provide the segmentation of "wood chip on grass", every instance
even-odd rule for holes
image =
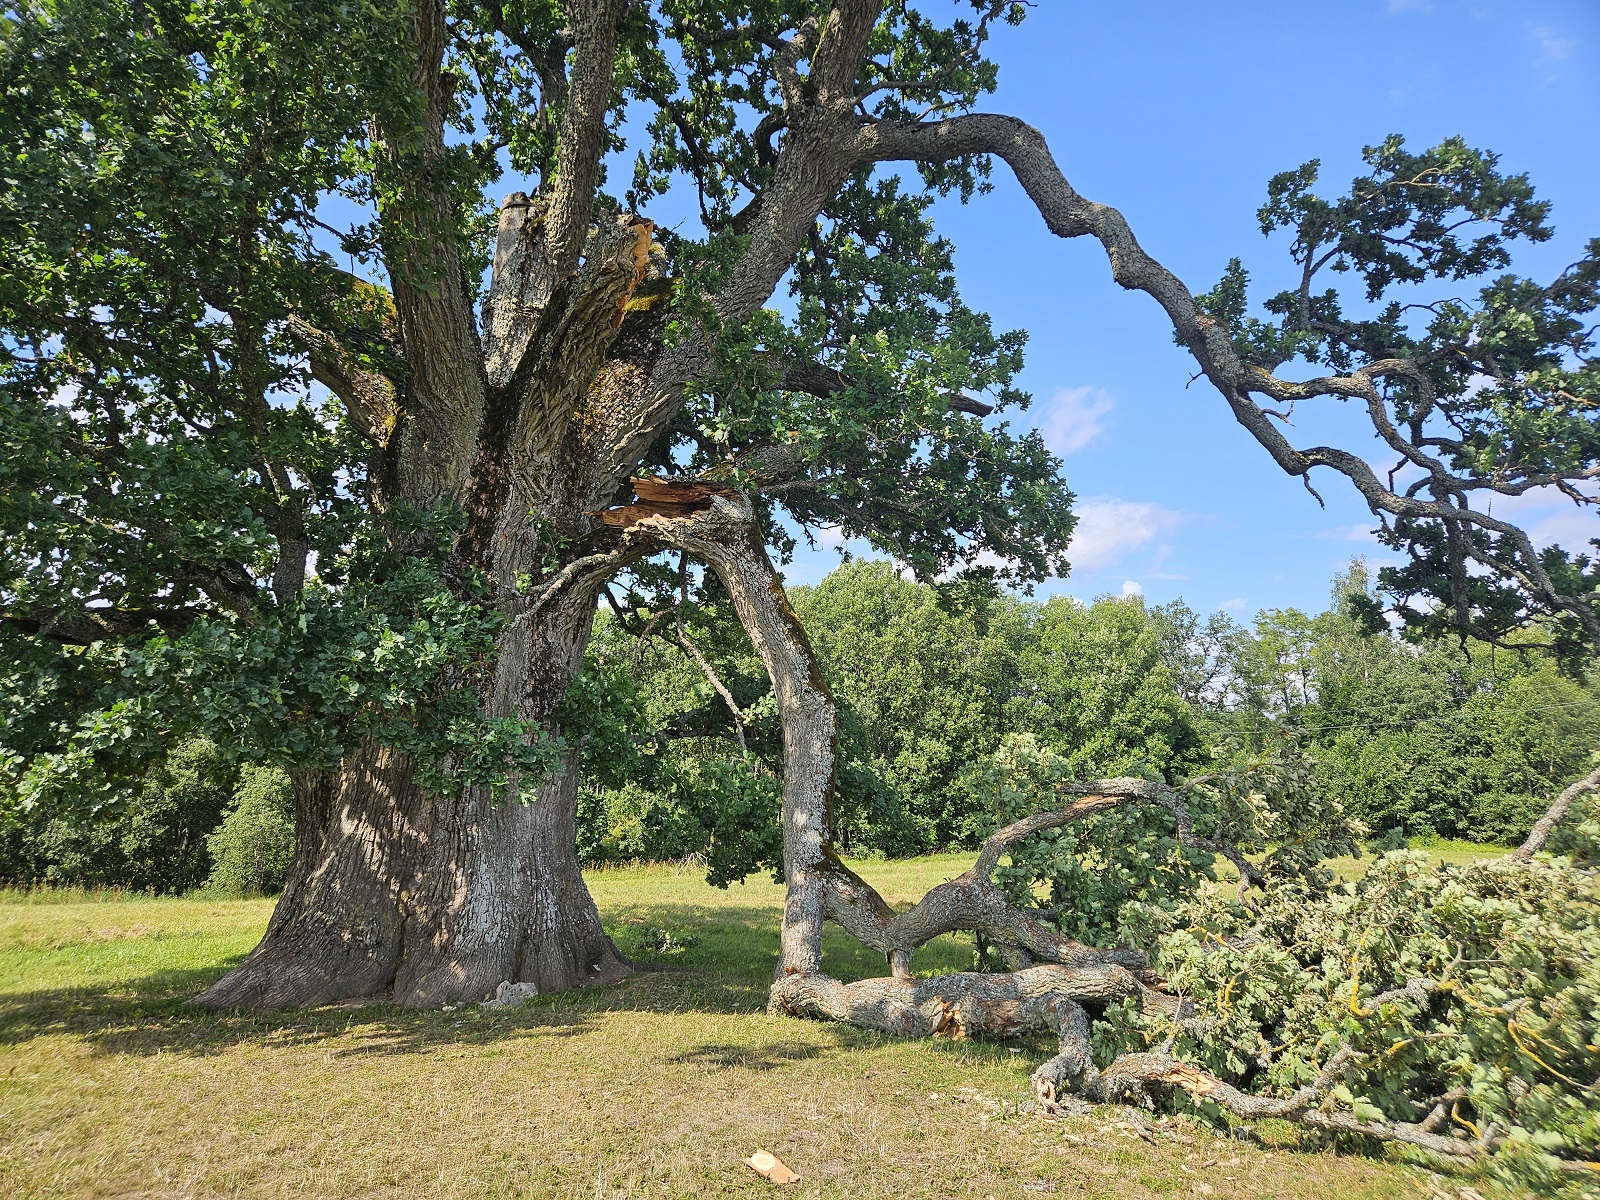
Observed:
[[[790,1184],[798,1182],[801,1177],[774,1155],[764,1150],[757,1150],[749,1158],[741,1160],[757,1173],[777,1184]]]

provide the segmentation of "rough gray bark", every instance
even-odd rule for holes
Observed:
[[[1038,1031],[1057,1032],[1075,1019],[1069,1015],[1083,1003],[1099,1006],[1137,994],[1154,1010],[1176,1013],[1180,1002],[1144,987],[1131,971],[1113,964],[1079,965],[1044,964],[1006,973],[960,973],[922,979],[888,977],[844,983],[822,974],[792,974],[779,981],[775,991],[780,1010],[799,1016],[832,1019],[906,1037],[933,1036],[1011,1038]]]
[[[453,87],[442,66],[447,27],[442,0],[419,0],[413,17],[414,81],[424,104],[421,128],[378,129],[380,148],[408,187],[384,207],[380,229],[390,293],[345,279],[341,285],[371,300],[385,344],[405,369],[390,376],[345,349],[338,332],[290,322],[316,377],[334,392],[372,443],[372,507],[459,505],[468,517],[455,557],[487,573],[508,619],[497,662],[480,688],[486,716],[515,716],[552,733],[551,716],[581,662],[597,590],[627,559],[661,544],[640,533],[621,540],[597,518],[681,407],[685,388],[711,362],[711,338],[693,329],[665,350],[667,283],[652,252],[651,222],[626,214],[596,221],[594,201],[623,3],[586,0],[569,11],[570,61],[538,60],[563,117],[552,171],[537,197],[513,195],[502,205],[481,343],[453,230],[459,225],[448,191],[434,184]],[[369,745],[307,787],[292,878],[261,947],[201,998],[205,1004],[262,1007],[387,994],[407,1005],[484,998],[507,983],[546,991],[614,978],[626,968],[603,933],[580,876],[573,836],[574,766],[570,758],[526,805],[496,805],[475,789],[434,797],[417,789],[406,758]],[[853,81],[879,8],[851,2],[807,26],[779,69],[796,112],[752,227],[749,247],[711,303],[718,321],[740,321],[763,304],[852,164]],[[790,698],[817,719],[793,739],[794,756],[832,756],[832,705],[818,705],[800,680]],[[810,826],[796,830],[793,874],[803,879],[825,836]],[[785,960],[806,963],[816,936],[790,935]],[[724,565],[738,571],[749,554],[765,556],[758,543],[741,543]],[[771,625],[773,661],[787,655],[783,631]],[[808,821],[821,803],[792,806],[795,821]],[[792,779],[832,779],[795,763]],[[807,926],[799,900],[789,927]]]
[[[986,841],[972,869],[932,889],[909,909],[896,913],[869,886],[834,856],[829,859],[827,915],[865,944],[884,953],[895,976],[909,979],[912,952],[945,932],[964,931],[980,934],[999,947],[1011,963],[1025,965],[1037,962],[1080,966],[1104,963],[1141,972],[1145,966],[1144,955],[1132,950],[1092,948],[1062,936],[1058,931],[1015,908],[992,881],[992,871],[1009,845],[1043,829],[1063,825],[1128,801],[1120,796],[1089,796],[1061,811],[1036,815],[999,830]]]
[[[366,742],[350,751],[335,771],[294,771],[296,844],[285,885],[263,939],[239,966],[195,999],[201,1006],[264,1008],[310,1006],[381,993],[392,979],[405,929],[398,895],[412,875],[417,847],[414,832],[428,801],[410,782],[410,767],[395,750]]]
[[[416,885],[407,903],[408,933],[392,987],[395,998],[405,1004],[430,1005],[491,996],[502,983],[529,984],[544,992],[617,980],[628,968],[601,927],[598,914],[582,880],[576,853],[577,760],[572,751],[528,803],[496,802],[480,787],[437,799],[429,837],[421,852]],[[524,623],[507,633],[487,709],[490,716],[516,715],[536,727],[553,728],[554,709],[580,666],[592,619],[592,592],[578,588],[545,610],[540,621]]]
[[[373,445],[372,507],[459,505],[468,516],[455,558],[487,574],[507,619],[494,664],[476,686],[485,716],[519,718],[549,736],[559,735],[553,715],[581,664],[592,623],[596,590],[626,558],[587,508],[612,483],[597,471],[609,448],[592,444],[590,414],[628,408],[641,369],[618,355],[618,346],[646,356],[659,339],[659,317],[627,306],[651,272],[651,223],[628,217],[589,227],[599,135],[563,142],[562,173],[547,200],[513,196],[503,207],[482,345],[451,231],[457,222],[446,192],[430,192],[429,166],[439,161],[450,87],[441,70],[445,26],[442,4],[426,0],[415,9],[416,83],[428,106],[422,130],[382,131],[386,154],[415,177],[412,193],[383,212],[392,292],[372,294],[390,348],[406,365],[398,381],[355,361],[332,332],[291,323],[317,377],[339,396]],[[604,932],[581,877],[575,847],[576,761],[570,754],[525,802],[495,802],[482,787],[433,796],[415,784],[411,760],[392,749],[363,743],[331,771],[304,773],[297,783],[297,853],[267,935],[241,965],[198,998],[203,1005],[263,1008],[386,995],[408,1006],[485,999],[506,983],[547,991],[615,980],[628,969]],[[571,121],[594,123],[610,96],[618,4],[581,5]],[[545,565],[552,545],[576,547],[559,570]]]
[[[602,928],[575,856],[576,764],[572,754],[527,803],[496,801],[482,787],[436,796],[415,785],[406,755],[368,742],[349,753],[336,771],[296,773],[296,849],[286,885],[263,940],[237,968],[196,998],[204,1006],[264,1009],[385,996],[404,1006],[430,1006],[491,997],[504,983],[524,985],[527,994],[616,981],[630,970]],[[502,657],[491,710],[503,714],[511,704],[529,721],[545,725],[581,659],[593,609],[572,601],[553,607],[546,620],[517,627]]]

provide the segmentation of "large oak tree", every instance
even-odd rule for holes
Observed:
[[[1407,308],[1392,289],[1505,268],[1513,240],[1549,236],[1528,184],[1457,141],[1417,155],[1392,138],[1341,200],[1318,198],[1313,167],[1274,180],[1262,226],[1291,228],[1302,282],[1252,317],[1241,266],[1199,298],[1143,251],[1119,213],[1074,191],[1038,132],[1016,117],[974,111],[995,73],[981,53],[992,22],[1021,20],[1022,5],[974,0],[946,25],[917,8],[869,2],[296,5],[280,2],[81,4],[23,5],[6,26],[5,243],[5,652],[18,684],[8,744],[21,788],[94,790],[189,727],[293,766],[299,839],[290,881],[261,946],[202,998],[213,1005],[307,1004],[380,993],[421,1005],[609,980],[624,970],[583,887],[572,842],[578,739],[604,737],[605,689],[579,672],[600,588],[671,547],[715,571],[763,659],[784,716],[784,860],[789,886],[776,1003],[903,1030],[1052,1028],[1064,1041],[1046,1090],[1085,1076],[1083,1001],[1147,995],[1137,954],[1082,946],[1010,907],[987,876],[1010,842],[1112,807],[1156,803],[1192,849],[1242,855],[1197,834],[1183,801],[1160,786],[1105,780],[1066,808],[1002,829],[969,874],[897,916],[831,852],[834,708],[767,554],[791,520],[869,538],[926,577],[1024,583],[1064,569],[1070,498],[1040,442],[988,419],[1009,403],[1020,342],[963,305],[926,210],[934,194],[976,195],[1003,162],[1055,235],[1099,240],[1118,284],[1150,294],[1243,426],[1292,477],[1324,467],[1350,478],[1412,561],[1388,579],[1413,619],[1496,637],[1536,619],[1568,656],[1600,645],[1594,569],[1473,505],[1475,497],[1551,487],[1589,505],[1600,452],[1589,326],[1600,281],[1596,250],[1552,283],[1491,279],[1475,299]],[[1348,449],[1295,446],[1278,419],[1320,396],[1358,403],[1399,465],[1385,476]],[[1024,970],[912,985],[910,951],[952,927],[983,932]],[[826,917],[885,952],[894,977],[850,991],[820,974],[818,933]],[[649,208],[671,187],[692,188],[701,216],[697,237],[657,229]],[[487,191],[507,169],[529,181],[493,206]],[[1361,283],[1354,299],[1320,284],[1329,269]],[[631,181],[607,180],[625,150],[636,160]],[[335,197],[368,214],[352,227]]]
[[[612,979],[626,969],[601,929],[573,850],[577,744],[603,716],[604,697],[577,680],[601,585],[677,540],[658,520],[737,498],[747,510],[740,542],[772,573],[762,543],[786,537],[774,504],[804,526],[832,523],[873,539],[925,575],[1030,580],[1063,568],[1070,499],[1040,441],[983,419],[1021,396],[1009,387],[1022,343],[964,306],[925,212],[934,192],[974,188],[981,174],[971,155],[938,153],[914,185],[876,172],[878,120],[918,129],[907,105],[968,106],[994,75],[978,53],[1000,4],[946,27],[876,7],[764,10],[746,24],[715,6],[248,3],[28,4],[7,20],[4,242],[6,653],[16,678],[7,743],[23,794],[76,789],[92,808],[116,778],[193,728],[293,769],[299,841],[288,887],[259,949],[204,997],[211,1004],[305,1004],[386,992],[411,1005],[484,997],[506,982],[547,990]],[[650,199],[687,178],[703,206],[700,238],[668,235],[647,218]],[[606,166],[624,146],[639,153],[625,201],[607,193]],[[643,511],[606,518],[640,472],[656,480]],[[484,191],[509,170],[527,182],[491,207]],[[762,308],[789,276],[789,315]]]

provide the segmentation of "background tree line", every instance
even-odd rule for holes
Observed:
[[[1361,615],[1374,583],[1360,560],[1334,579],[1327,611],[1265,610],[1247,627],[1221,612],[1202,617],[1181,601],[1148,606],[1141,597],[1032,601],[1010,596],[953,605],[938,589],[906,580],[886,561],[855,561],[840,567],[819,585],[790,592],[841,707],[841,782],[834,815],[844,846],[896,855],[976,845],[996,824],[987,777],[1024,742],[1057,757],[1076,778],[1142,773],[1170,780],[1239,764],[1290,739],[1311,758],[1317,788],[1380,837],[1519,842],[1561,786],[1586,773],[1600,738],[1600,697],[1593,674],[1562,674],[1545,656],[1414,632],[1408,639],[1372,625]],[[590,656],[590,669],[634,697],[644,769],[630,761],[628,783],[607,785],[613,752],[593,753],[580,811],[580,848],[588,862],[707,854],[714,880],[775,863],[779,726],[764,674],[738,627],[722,619],[713,591],[709,604],[673,615],[630,613],[601,623]],[[682,617],[679,636],[641,638],[671,625]]]
[[[205,740],[183,742],[162,764],[118,800],[88,817],[71,805],[46,803],[24,806],[14,787],[0,794],[0,885],[110,887],[162,893],[183,893],[202,886],[227,895],[273,894],[282,887],[294,841],[292,796],[287,775],[279,768],[239,762]]]
[[[1547,658],[1443,638],[1408,640],[1363,626],[1351,598],[1369,596],[1372,582],[1360,561],[1335,579],[1327,611],[1265,610],[1247,627],[1221,612],[1202,617],[1180,601],[1148,606],[1140,596],[1032,601],[1009,595],[965,604],[903,577],[886,561],[853,561],[793,596],[842,709],[842,774],[835,815],[846,849],[897,856],[975,845],[997,824],[994,772],[1043,755],[1072,777],[1148,774],[1171,780],[1240,762],[1290,737],[1311,757],[1317,788],[1381,839],[1442,837],[1517,843],[1562,786],[1584,773],[1600,737],[1600,695],[1595,678],[1561,674]],[[738,625],[720,611],[713,580],[705,603],[667,614],[614,613],[600,623],[579,688],[609,714],[588,749],[590,782],[580,800],[579,847],[586,862],[705,856],[715,883],[778,864],[780,726],[766,676]],[[288,779],[276,768],[235,764],[208,742],[192,741],[97,819],[7,799],[0,831],[0,878],[11,884],[110,886],[179,893],[205,884],[236,893],[271,892],[281,885],[294,835]]]

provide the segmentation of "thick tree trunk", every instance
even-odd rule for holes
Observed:
[[[784,751],[782,821],[786,892],[777,976],[820,972],[821,934],[831,874],[843,869],[832,853],[830,824],[834,782],[837,723],[835,707],[804,630],[789,605],[746,496],[712,495],[707,507],[686,515],[640,515],[630,524],[709,563],[724,583],[739,618],[768,671],[782,717]]]
[[[617,980],[629,970],[605,932],[582,879],[575,844],[577,764],[572,752],[530,800],[493,800],[481,787],[437,797],[416,786],[407,756],[370,742],[349,753],[337,770],[296,774],[297,844],[289,879],[262,943],[234,970],[196,999],[203,1006],[265,1009],[388,996],[401,1005],[424,1006],[490,999],[507,983],[522,996]],[[508,633],[488,703],[492,716],[515,710],[531,721],[546,724],[580,663],[592,616],[592,599],[583,591]]]
[[[577,755],[569,750],[561,765],[528,802],[495,802],[480,788],[439,799],[429,837],[421,852],[416,889],[409,903],[408,934],[392,990],[399,1003],[425,1005],[492,997],[502,984],[520,985],[524,995],[619,979],[628,969],[600,925],[596,908],[582,880],[576,851]],[[490,717],[516,716],[533,727],[552,729],[556,707],[580,667],[593,619],[593,592],[578,588],[562,594],[531,621],[515,621],[502,640],[501,656],[486,706]]]
[[[627,217],[591,228],[581,265],[567,235],[589,227],[589,217],[565,219],[557,255],[547,240],[546,202],[516,195],[503,208],[482,345],[460,277],[426,260],[417,270],[436,285],[419,290],[398,274],[392,295],[409,373],[402,389],[361,367],[313,330],[307,338],[315,371],[359,413],[372,395],[393,397],[404,418],[374,424],[373,508],[382,513],[401,500],[414,507],[458,506],[467,519],[453,556],[487,575],[508,622],[481,699],[483,715],[556,736],[556,710],[582,663],[599,586],[629,558],[592,515],[615,491],[608,428],[634,425],[638,380],[659,348],[664,318],[646,303],[629,319],[628,301],[652,269],[650,223]],[[383,996],[405,1005],[430,1005],[545,992],[616,980],[629,969],[605,933],[581,876],[575,840],[577,761],[572,753],[526,800],[495,801],[480,787],[434,796],[415,785],[411,761],[391,749],[366,744],[351,751],[336,770],[302,777],[292,875],[263,941],[239,967],[200,996],[202,1005],[264,1008]],[[396,247],[449,260],[441,223],[412,230]]]
[[[295,771],[296,845],[285,886],[263,940],[240,965],[200,995],[195,1002],[210,1007],[266,1008],[315,1005],[381,993],[392,980],[404,934],[402,896],[411,877],[420,835],[427,822],[429,800],[410,782],[411,766],[397,751],[365,742],[348,753],[335,771]]]

